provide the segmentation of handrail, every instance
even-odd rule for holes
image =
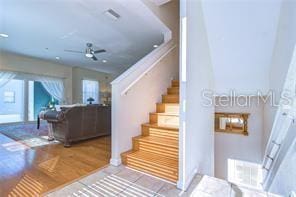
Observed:
[[[286,143],[289,130],[294,121],[293,121],[295,117],[290,116],[285,114],[285,113],[280,114],[280,109],[277,114],[283,116],[281,117],[277,117],[276,122],[274,125],[279,129],[273,131],[278,131],[277,135],[275,136],[271,136],[270,140],[273,139],[272,141],[268,143],[265,154],[262,167],[266,172],[263,182],[263,185],[267,190],[270,185],[270,177],[274,176],[275,172],[278,168],[280,164],[278,158],[282,158],[286,156],[287,143]]]
[[[266,190],[270,185],[270,179],[271,175],[277,173],[275,172],[279,167],[276,165],[280,165],[278,159],[280,157],[284,157],[285,153],[282,147],[284,145],[291,125],[294,121],[296,117],[296,109],[295,111],[296,105],[296,46],[294,52],[287,75],[283,89],[290,99],[290,103],[284,103],[287,101],[281,97],[279,107],[277,111],[269,139],[266,147],[263,161],[262,166],[266,171],[265,178],[264,176],[263,184]]]
[[[114,80],[111,83],[112,86],[118,84],[123,83],[121,82],[126,81],[125,88],[123,86],[122,89],[123,89],[120,94],[121,96],[126,94],[140,79],[144,76],[158,63],[169,53],[177,46],[172,43],[173,42],[166,42],[161,45],[150,53],[140,60],[135,64]]]
[[[144,72],[135,80],[126,88],[121,92],[121,96],[126,94],[140,79],[144,76],[158,63],[169,53],[177,46],[175,45],[170,48],[169,49],[169,50],[160,57]]]

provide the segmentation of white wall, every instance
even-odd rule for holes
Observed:
[[[250,101],[251,105],[248,107],[244,107],[236,105],[231,107],[229,102],[227,106],[216,106],[215,109],[216,112],[244,113],[250,113],[248,121],[248,131],[249,135],[247,136],[239,134],[221,133],[215,132],[215,177],[221,178],[227,180],[227,159],[234,159],[246,161],[261,164],[262,160],[262,156],[263,152],[261,144],[263,136],[263,104],[262,100],[257,97],[253,97]],[[240,100],[240,103],[243,103],[243,100]]]
[[[154,64],[158,55],[162,54],[163,49],[168,49],[175,45],[178,45],[179,17],[179,2],[176,0],[170,2],[159,7],[147,0],[142,0],[145,4],[166,26],[170,28],[172,34],[172,38],[169,42],[164,44],[153,51],[117,78],[112,83],[112,157],[110,163],[113,165],[119,165],[121,162],[120,154],[132,148],[132,137],[136,136],[141,134],[141,124],[149,121],[149,112],[154,112],[156,108],[155,104],[161,101],[161,95],[166,93],[166,90],[170,85],[172,79],[178,79],[179,52],[177,47],[164,56],[162,60],[154,65],[150,71],[150,66]],[[127,94],[120,95],[132,84],[134,85],[127,91]],[[149,72],[143,76],[140,76],[147,71],[148,68]]]
[[[161,101],[161,95],[166,93],[166,89],[170,86],[171,79],[178,79],[178,51],[176,47],[160,62],[134,85],[127,93],[126,95],[121,95],[119,99],[113,94],[115,92],[121,93],[122,89],[114,89],[112,86],[112,155],[111,164],[115,165],[119,165],[121,162],[120,154],[131,149],[132,147],[132,138],[141,134],[141,124],[149,122],[149,112],[154,112],[156,108],[156,103]]]
[[[215,82],[216,91],[226,93],[233,89],[240,92],[247,92],[260,90],[265,91],[268,89],[268,74],[277,29],[281,0],[262,0],[258,1],[254,0],[204,0],[203,3],[205,23],[207,29],[214,70]]]
[[[269,83],[270,89],[274,91],[278,99],[283,87],[288,68],[292,57],[293,52],[296,42],[296,1],[284,0],[281,7],[281,12],[278,26],[276,42],[274,47],[269,76]],[[276,111],[276,107],[271,107],[268,103],[265,107],[264,112],[265,117],[264,124],[265,136],[263,143],[265,147],[271,130],[273,121]]]
[[[214,114],[214,107],[205,107],[201,104],[205,101],[201,96],[203,89],[214,89],[213,73],[206,28],[205,29],[204,19],[201,1],[187,0],[181,1],[181,18],[182,22],[181,37],[181,66],[180,70],[181,86],[181,107],[179,143],[180,152],[179,153],[179,176],[178,187],[186,190],[196,172],[203,174],[210,175],[214,175],[214,134],[213,130]],[[187,19],[187,27],[183,25]],[[184,52],[185,49],[187,53]]]
[[[288,133],[289,139],[289,145],[290,147],[280,167],[274,180],[271,185],[270,190],[270,192],[278,194],[285,196],[289,196],[289,195],[292,191],[296,192],[296,140],[296,132],[295,134],[296,128],[296,124],[292,125]]]
[[[289,0],[283,0],[279,22],[276,41],[273,53],[269,78],[270,82],[270,89],[276,92],[278,98],[282,90],[287,72],[292,56],[293,52],[296,42],[296,2]],[[289,190],[293,186],[295,187],[295,175],[291,174],[295,172],[295,164],[293,168],[293,164],[289,163],[294,161],[295,154],[290,157],[286,157],[292,160],[284,160],[281,167],[279,171],[274,178],[270,190],[276,193],[280,192],[282,194],[288,194]],[[276,113],[276,108],[265,105],[264,112],[265,119],[264,122],[264,135],[266,136],[263,144],[266,145],[271,130],[274,117]]]

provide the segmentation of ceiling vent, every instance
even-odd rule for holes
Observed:
[[[118,20],[120,17],[121,16],[112,9],[109,9],[103,13],[111,19],[114,20]]]

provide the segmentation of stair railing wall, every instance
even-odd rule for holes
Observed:
[[[277,112],[275,118],[270,136],[266,148],[263,162],[262,167],[263,165],[264,174],[263,187],[268,191],[280,165],[283,159],[288,151],[290,138],[296,136],[291,133],[296,131],[290,131],[291,125],[295,122],[296,116],[296,46],[294,52],[286,78],[284,86],[282,95],[285,95],[280,100]]]
[[[121,164],[120,154],[125,151],[131,149],[132,138],[140,132],[140,128],[137,127],[149,119],[146,117],[148,110],[153,109],[154,105],[157,100],[169,85],[172,79],[178,77],[178,49],[173,42],[169,41],[164,43],[136,63],[113,81],[111,82],[112,88],[112,157],[110,163],[113,165],[117,165]],[[152,78],[151,86],[155,87],[151,93],[147,92],[149,88],[149,82]],[[176,64],[173,66],[163,64]],[[163,68],[158,68],[160,64]],[[141,112],[140,108],[142,108],[143,114]],[[142,91],[140,87],[144,87]],[[161,71],[154,71],[158,69]]]

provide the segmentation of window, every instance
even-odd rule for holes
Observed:
[[[83,103],[90,103],[88,100],[91,98],[94,100],[91,103],[99,103],[99,83],[98,81],[88,80],[84,80],[82,81],[83,85],[82,91],[83,95]]]
[[[262,170],[261,165],[244,161],[231,159],[228,159],[228,181],[238,184],[259,189],[261,189],[262,175]]]
[[[13,79],[14,80],[10,80],[7,84],[0,88],[0,124],[3,123],[19,122],[24,121],[24,82],[23,80],[19,80]]]
[[[36,78],[40,80],[41,78],[37,76],[25,74],[25,76],[20,72],[15,78],[10,80],[6,83],[0,88],[0,124],[4,123],[21,122],[32,121],[37,120],[37,117],[40,111],[45,108],[52,108],[59,103],[46,89],[40,81],[35,81],[32,79]],[[52,79],[50,77],[50,81],[46,81],[47,86],[53,85],[50,83]],[[59,89],[59,87],[56,88]]]
[[[58,101],[53,98],[47,91],[44,87],[41,82],[37,81],[28,81],[28,120],[31,121],[37,120],[37,117],[41,110],[52,106],[58,104]]]
[[[4,94],[4,102],[7,103],[15,103],[15,92],[13,91],[5,91]]]

